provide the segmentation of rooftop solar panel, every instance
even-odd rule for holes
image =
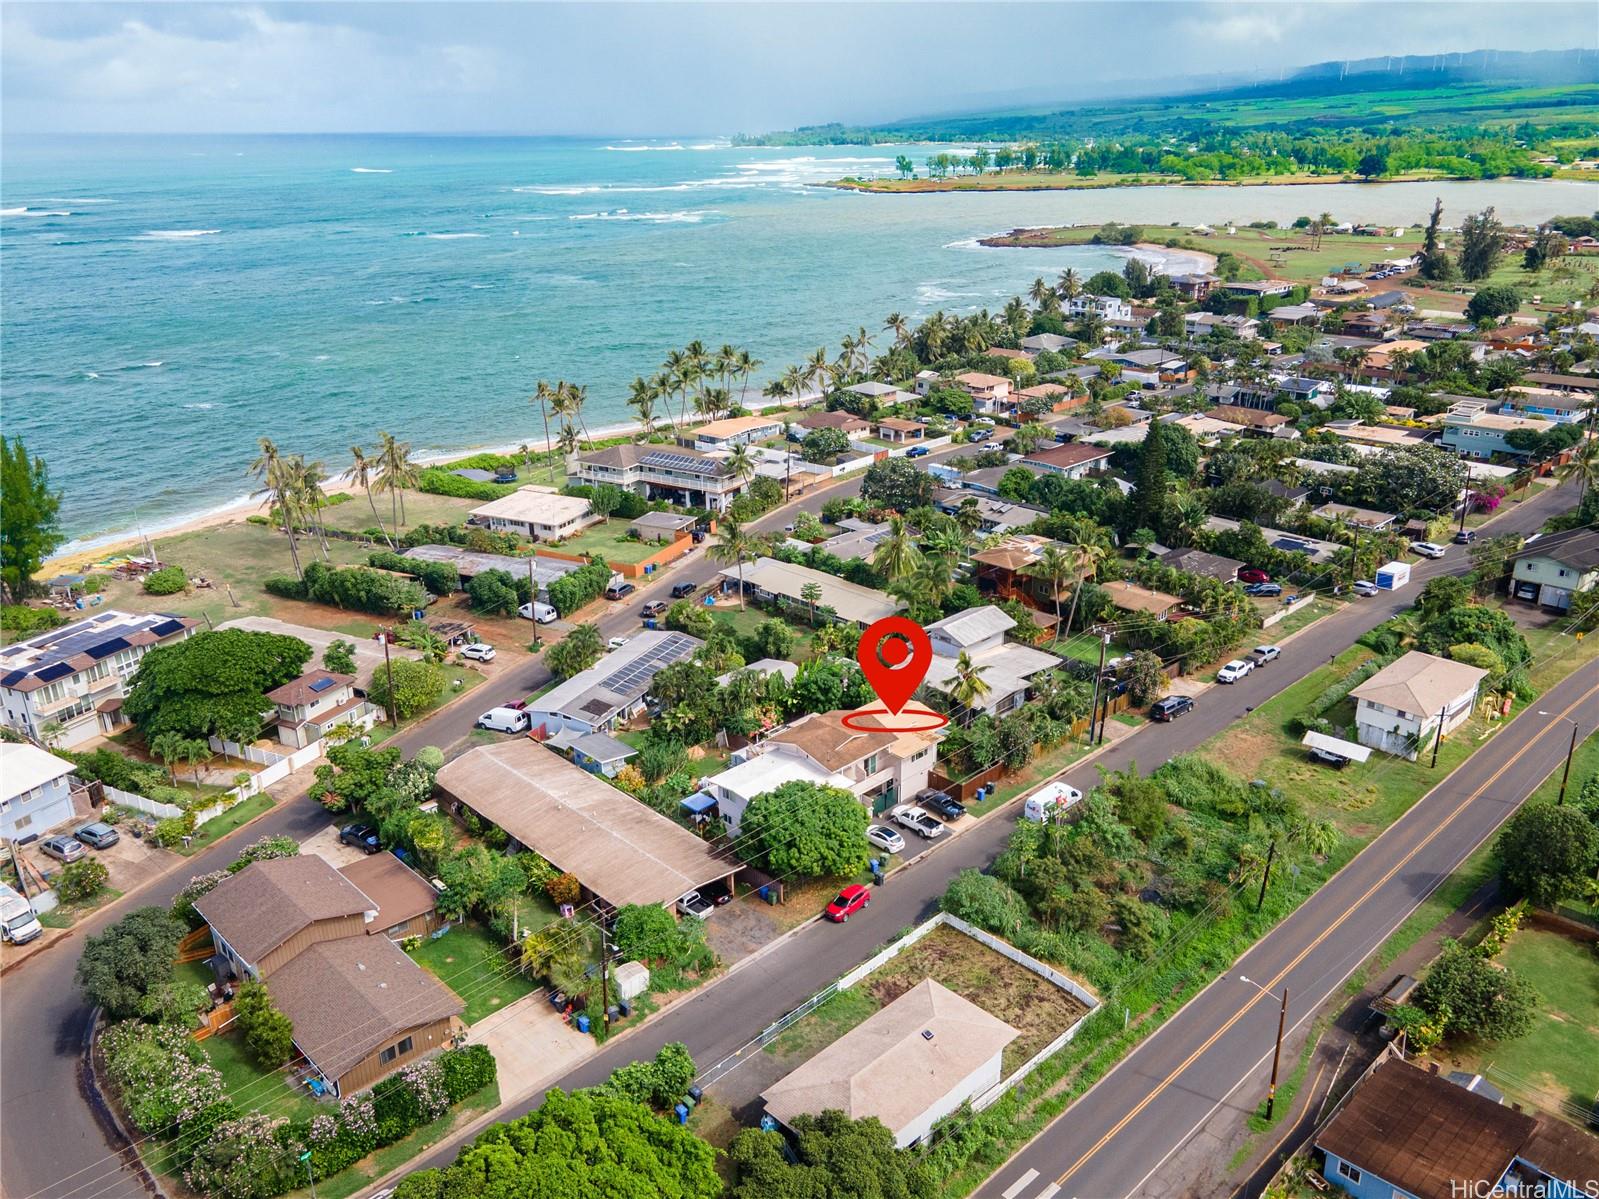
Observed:
[[[88,647],[84,652],[97,660],[102,659],[122,649],[129,648],[129,643],[124,637],[118,636]]]
[[[13,686],[28,677],[28,672],[21,670],[14,670],[0,677],[0,686]]]
[[[642,464],[666,469],[679,470],[699,474],[713,474],[717,472],[719,464],[711,460],[660,451],[654,451],[643,456],[640,460]]]
[[[44,667],[36,672],[36,677],[42,681],[48,682],[77,673],[70,664],[64,662],[57,662]]]
[[[158,637],[165,637],[181,631],[184,627],[182,621],[175,619],[168,619],[149,630]]]
[[[309,686],[309,690],[314,693],[319,693],[335,686],[338,680],[328,677],[323,677],[312,682]]]

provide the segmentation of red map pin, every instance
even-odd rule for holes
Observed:
[[[868,682],[889,713],[896,715],[902,711],[927,674],[932,659],[932,647],[926,632],[907,616],[893,615],[874,622],[865,629],[858,644],[857,659]]]

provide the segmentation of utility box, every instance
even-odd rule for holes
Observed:
[[[1410,580],[1411,568],[1409,564],[1395,561],[1380,567],[1376,573],[1374,581],[1379,589],[1392,591],[1400,589],[1409,584]]]
[[[612,975],[616,997],[624,1001],[633,999],[647,990],[649,982],[649,969],[640,962],[635,961],[625,963],[617,967]]]

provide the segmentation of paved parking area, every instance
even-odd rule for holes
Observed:
[[[125,825],[118,828],[122,835],[116,844],[105,849],[86,848],[88,857],[95,859],[107,868],[109,876],[108,886],[125,893],[159,875],[178,861],[179,855],[155,847],[146,841],[133,838]],[[37,841],[20,849],[32,882],[42,875],[53,882],[65,864],[44,854]],[[52,831],[52,835],[59,834],[71,835],[74,830],[101,818],[100,813],[84,807],[83,811],[76,813],[73,820]]]
[[[342,843],[339,839],[340,824],[334,822],[300,842],[302,853],[320,856],[336,869],[362,859],[367,855],[360,849]]]
[[[599,1050],[594,1037],[578,1033],[552,1009],[542,987],[470,1028],[467,1042],[482,1044],[489,1048],[498,1063],[498,1082],[502,1102],[511,1102],[554,1080]]]

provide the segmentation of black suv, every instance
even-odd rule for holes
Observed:
[[[694,594],[697,589],[697,584],[690,581],[685,581],[674,585],[671,589],[670,595],[674,599],[680,599]]]
[[[1167,696],[1156,702],[1151,709],[1151,718],[1157,721],[1169,722],[1194,710],[1195,704],[1192,698],[1182,695]]]
[[[371,854],[378,852],[381,846],[377,830],[372,825],[352,824],[341,829],[339,839],[341,843],[360,849],[366,853]]]
[[[967,813],[963,805],[945,792],[932,789],[920,791],[914,798],[914,804],[933,811],[947,821],[956,821]]]

